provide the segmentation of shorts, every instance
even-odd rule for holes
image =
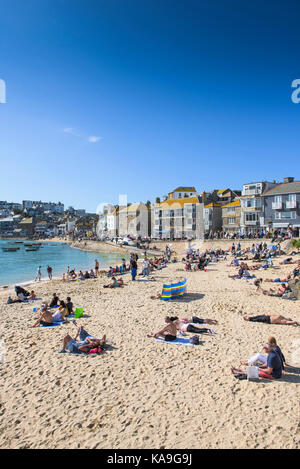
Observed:
[[[191,322],[195,324],[197,323],[200,324],[204,324],[204,319],[201,319],[195,316],[192,316],[191,318]]]
[[[74,353],[81,353],[81,352],[78,348],[79,345],[82,345],[73,339],[70,339],[68,343],[66,344],[66,348],[69,352]]]
[[[260,322],[269,324],[271,323],[270,316],[266,316],[260,315],[261,316],[257,316],[250,318],[251,323],[252,322]]]
[[[172,341],[176,340],[177,337],[173,335],[167,334],[166,336],[165,334],[165,338],[164,336],[165,341]]]

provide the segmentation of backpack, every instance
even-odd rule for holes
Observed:
[[[198,335],[195,335],[189,339],[189,342],[194,345],[199,345],[199,339]]]

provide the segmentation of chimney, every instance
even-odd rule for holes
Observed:
[[[284,183],[290,183],[294,181],[294,177],[285,177],[284,179]]]

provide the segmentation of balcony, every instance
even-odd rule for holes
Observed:
[[[295,200],[290,200],[292,201],[287,201],[286,204],[286,208],[289,209],[293,209],[297,208],[297,201]]]
[[[278,210],[282,209],[283,204],[281,203],[283,202],[272,202],[272,209],[274,210]]]

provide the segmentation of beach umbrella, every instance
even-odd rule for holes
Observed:
[[[267,249],[272,250],[270,249],[277,250],[278,249],[276,245],[272,245],[272,244],[268,246],[267,245]]]

